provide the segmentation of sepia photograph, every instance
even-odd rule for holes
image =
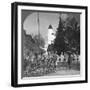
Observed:
[[[12,47],[12,86],[16,87],[21,86],[29,86],[48,85],[61,84],[78,83],[82,83],[87,82],[87,7],[81,6],[73,6],[63,5],[45,4],[25,3],[24,3],[17,2],[12,4],[12,42],[13,40]]]

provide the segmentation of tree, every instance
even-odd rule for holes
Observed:
[[[35,44],[39,46],[40,47],[44,47],[45,43],[44,38],[40,35],[35,35],[33,38],[35,42]]]
[[[65,47],[64,36],[64,23],[61,18],[60,16],[59,21],[59,25],[57,29],[56,36],[54,43],[54,47],[58,54],[59,54],[63,51],[65,51]]]
[[[80,27],[75,17],[74,16],[69,20],[68,18],[68,21],[66,22],[68,22],[66,26],[66,29],[64,33],[65,33],[65,40],[67,43],[66,42],[67,46],[66,44],[67,51],[68,50],[75,53],[78,52],[79,55],[80,53]]]
[[[56,36],[54,43],[54,47],[58,54],[60,54],[62,52],[72,52],[70,53],[74,52],[77,53],[77,51],[79,55],[80,53],[80,27],[75,17],[73,16],[72,18],[68,18],[64,23],[61,18],[60,16],[59,24],[57,29]]]

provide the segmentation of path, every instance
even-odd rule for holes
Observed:
[[[80,71],[76,70],[59,70],[53,73],[48,74],[48,76],[52,76],[61,75],[80,75]]]

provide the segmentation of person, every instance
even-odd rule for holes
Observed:
[[[64,58],[63,51],[60,56],[61,62],[65,61],[64,60]]]
[[[68,62],[68,57],[70,56],[66,53],[64,53],[64,58],[65,62]]]
[[[71,55],[69,54],[68,60],[67,64],[68,62],[68,68],[71,69]]]
[[[58,55],[56,55],[56,65],[57,67],[60,61],[60,56]]]

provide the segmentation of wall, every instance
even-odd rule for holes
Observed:
[[[14,0],[1,0],[0,5],[0,13],[1,11],[0,16],[0,43],[1,41],[0,46],[0,90],[12,90],[16,89],[12,87],[10,85],[11,76],[10,78],[11,73],[10,75],[11,71],[11,4],[10,6],[11,2],[14,2]],[[63,85],[47,86],[37,87],[33,87],[19,88],[17,89],[24,90],[24,89],[31,90],[40,90],[44,89],[42,90],[48,90],[46,89],[51,90],[49,89],[54,90],[67,90],[65,89],[72,90],[89,90],[90,86],[89,84],[90,84],[90,83],[87,84],[79,84]],[[89,3],[90,5],[90,0],[19,0],[20,1],[34,2],[45,3],[60,4],[78,5],[87,5],[90,9]],[[90,17],[87,19],[90,20]],[[88,46],[90,46],[90,41],[89,44]],[[87,49],[90,50],[90,47]],[[90,74],[90,70],[89,69],[89,74]],[[87,32],[90,33],[90,31]],[[89,64],[89,68],[90,68],[90,66]],[[90,39],[90,34],[89,37]],[[17,0],[15,0],[17,1],[19,1]],[[89,14],[88,16],[90,16]],[[90,63],[90,61],[88,62]],[[88,81],[90,82],[90,80]],[[89,13],[90,15],[90,12]]]

